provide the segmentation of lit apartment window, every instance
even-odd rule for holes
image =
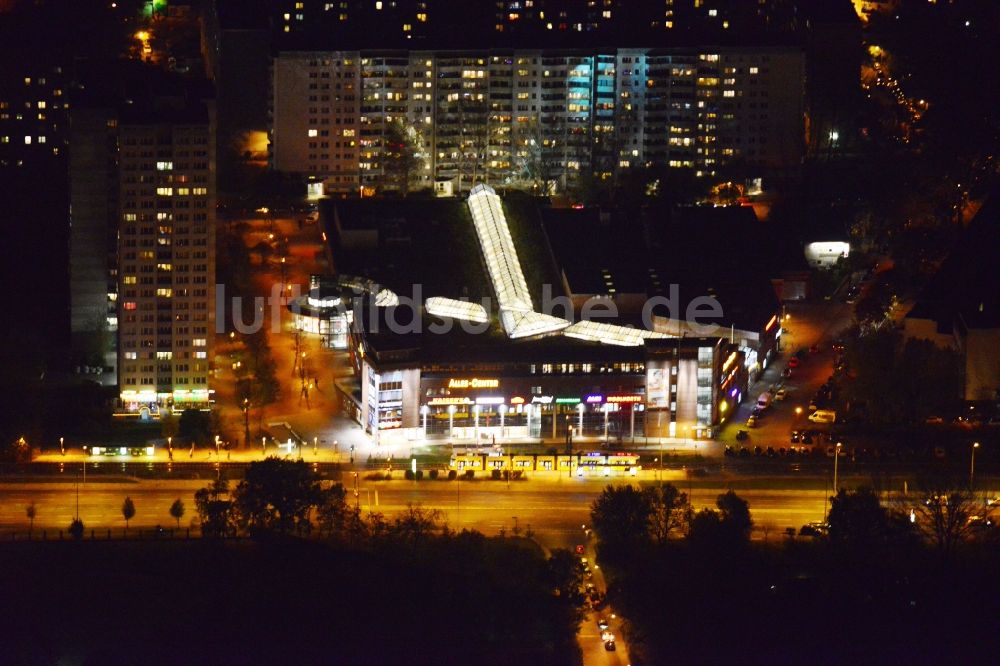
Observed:
[[[203,347],[207,346],[207,342],[205,338],[200,338],[198,339],[194,339],[192,342],[192,346],[197,347]]]
[[[196,187],[192,189],[192,193],[197,196],[202,196],[207,194],[207,188],[203,187]]]
[[[195,352],[195,356],[193,356],[197,359],[206,359],[207,357],[207,352],[203,351],[197,351],[199,352]]]
[[[318,130],[316,129],[309,129],[307,133],[310,138],[319,136],[318,135]]]
[[[162,171],[169,170],[173,170],[173,163],[169,161],[161,161],[157,163],[157,170]]]
[[[173,187],[158,187],[156,191],[157,195],[164,196],[173,196]]]
[[[758,74],[759,70],[759,68],[755,66],[749,68],[749,73],[752,74]]]

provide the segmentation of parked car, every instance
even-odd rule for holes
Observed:
[[[743,441],[748,439],[749,435],[748,431],[742,429],[737,431],[736,437],[737,441]]]
[[[752,415],[748,418],[748,419],[746,423],[746,427],[751,428],[755,428],[757,425],[757,417]]]
[[[789,360],[787,364],[788,367],[793,369],[798,367],[800,364],[800,359],[796,356],[792,356]]]
[[[816,522],[814,521],[802,526],[799,531],[799,536],[823,537],[829,534],[829,524],[822,522]]]
[[[836,423],[837,413],[831,410],[817,409],[816,411],[809,415],[808,419],[812,422],[823,423]]]
[[[789,392],[786,388],[783,387],[779,389],[774,393],[774,399],[778,401],[782,401],[786,399]]]

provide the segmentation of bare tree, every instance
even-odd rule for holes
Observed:
[[[136,512],[134,503],[128,495],[123,502],[121,509],[122,514],[126,522],[126,526],[125,531],[128,531],[129,522],[134,516]]]
[[[687,494],[680,491],[673,484],[667,484],[661,487],[648,487],[645,492],[649,495],[651,508],[649,519],[649,528],[652,539],[657,543],[661,544],[673,537],[682,536],[690,522],[693,511]]]
[[[171,505],[169,510],[170,514],[176,521],[179,530],[179,522],[185,512],[185,507],[183,501],[178,498]]]
[[[968,488],[947,477],[936,477],[918,482],[920,490],[914,497],[902,499],[903,509],[908,512],[915,527],[924,538],[948,557],[970,534],[970,519],[978,512],[974,496]]]
[[[27,505],[26,510],[26,516],[29,520],[29,538],[33,531],[33,525],[36,515],[36,506],[34,500]]]

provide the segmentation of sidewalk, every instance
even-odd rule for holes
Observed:
[[[80,449],[67,449],[65,455],[58,452],[44,452],[34,457],[31,462],[50,463],[167,463],[180,464],[195,463],[199,464],[220,462],[247,463],[274,456],[298,460],[300,453],[298,447],[294,445],[290,448],[283,444],[277,447],[269,440],[265,450],[259,446],[255,449],[243,450],[222,451],[217,455],[214,448],[197,447],[191,456],[191,448],[174,447],[172,461],[166,447],[156,447],[152,455],[98,455],[86,454]],[[349,463],[350,451],[337,451],[321,448],[314,449],[311,445],[302,446],[301,457],[307,462],[336,463]]]

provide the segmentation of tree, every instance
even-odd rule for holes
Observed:
[[[841,488],[831,500],[831,508],[828,516],[830,539],[835,543],[854,546],[870,546],[884,537],[888,529],[888,513],[882,506],[876,494],[871,488],[862,487],[853,492]]]
[[[161,428],[161,435],[163,438],[176,437],[179,431],[179,419],[174,415],[172,410],[168,409],[161,414],[160,422]]]
[[[651,499],[649,494],[631,485],[615,486],[608,485],[592,504],[591,517],[595,532],[612,559],[631,547],[649,542],[650,517],[652,512]]]
[[[204,444],[211,440],[211,420],[208,412],[196,409],[185,409],[181,414],[178,426],[178,432],[179,436],[194,444]]]
[[[946,475],[919,480],[918,485],[920,491],[915,501],[909,501],[908,506],[916,529],[928,542],[932,544],[946,557],[950,556],[959,545],[971,535],[970,518],[977,513],[977,504],[971,491],[960,482],[956,482]]]
[[[126,522],[126,533],[127,533],[129,522],[135,515],[136,511],[134,503],[128,495],[123,502],[121,509],[122,514]]]
[[[686,530],[691,521],[692,509],[687,494],[679,491],[673,484],[667,484],[661,487],[652,487],[645,489],[649,496],[650,507],[649,528],[651,537],[656,543],[663,544],[671,537]]]
[[[317,517],[321,532],[328,536],[341,535],[345,532],[349,518],[350,510],[346,501],[346,490],[342,484],[338,483],[327,489],[321,491],[317,509]]]
[[[726,540],[727,535],[722,523],[722,519],[718,511],[706,508],[693,514],[688,530],[687,538],[689,542],[698,547],[706,549],[718,547]]]
[[[961,367],[957,356],[952,352],[938,348],[929,341],[912,339],[904,342],[897,331],[887,329],[851,340],[847,346],[846,355],[856,379],[844,385],[847,400],[867,405],[868,418],[874,423],[889,424],[900,424],[923,421],[927,416],[947,412],[958,402],[961,388]]]
[[[272,531],[281,534],[286,534],[296,529],[309,528],[309,512],[321,500],[321,492],[318,480],[310,467],[303,461],[288,461],[272,457],[262,461],[254,462],[247,468],[244,480],[236,488],[233,495],[234,506],[239,524],[253,533]]]
[[[201,526],[202,537],[217,538],[232,536],[235,532],[235,523],[232,513],[232,501],[224,498],[229,492],[229,482],[220,478],[213,481],[207,486],[195,492],[195,504]]]
[[[68,529],[69,535],[75,540],[80,540],[83,538],[84,530],[84,523],[79,519],[74,519],[71,523]]]
[[[732,489],[726,493],[718,496],[716,504],[721,514],[722,522],[730,527],[734,534],[745,540],[749,540],[753,523],[750,512],[748,502],[737,495]]]
[[[383,152],[382,156],[384,181],[385,186],[398,190],[405,196],[409,193],[410,185],[414,176],[414,172],[426,168],[425,162],[421,157],[423,139],[419,131],[411,125],[404,124],[403,120],[395,120],[387,126],[383,141]]]
[[[883,507],[875,490],[867,487],[860,487],[854,493],[841,488],[835,497],[831,498],[831,508],[828,519],[830,526],[830,539],[834,546],[843,551],[850,551],[867,560],[873,557],[882,557],[878,550],[891,545],[894,549],[907,544],[907,539],[914,534],[907,515],[901,512],[889,510]]]
[[[33,531],[33,525],[36,515],[36,506],[34,501],[31,501],[26,508],[26,516],[29,520],[29,536]]]
[[[437,509],[426,509],[408,502],[406,510],[395,518],[389,528],[386,536],[391,540],[409,545],[414,548],[420,545],[442,528],[439,523],[441,514]]]
[[[179,530],[179,523],[185,512],[185,506],[183,501],[178,498],[171,505],[169,511],[170,514],[175,520]]]
[[[718,496],[716,503],[718,510],[704,509],[693,515],[688,532],[688,540],[696,546],[706,550],[718,550],[724,552],[744,546],[749,542],[752,526],[752,521],[748,503],[731,490]]]
[[[555,590],[556,596],[577,608],[581,607],[584,600],[583,587],[583,574],[580,561],[576,555],[567,549],[558,548],[553,550],[546,563],[546,569],[547,581],[551,589]]]

